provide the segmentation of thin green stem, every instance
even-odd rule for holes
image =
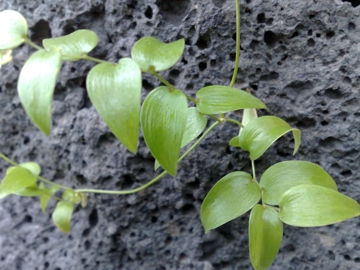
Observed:
[[[114,63],[104,60],[96,58],[89,56],[86,54],[87,55],[83,55],[81,59],[91,61],[97,63],[109,63],[114,64]]]
[[[171,89],[176,89],[176,87],[169,82],[155,71],[156,70],[151,70],[151,74],[154,76],[164,84]]]
[[[26,36],[24,38],[24,42],[28,44],[34,48],[38,50],[42,50],[44,49],[33,42]]]
[[[240,55],[240,0],[236,0],[235,3],[236,1],[236,53],[235,57],[234,70],[233,74],[232,79],[229,86],[232,87],[233,87],[236,81],[237,76],[238,72],[239,61]]]
[[[253,179],[257,182],[256,176],[255,165],[254,160],[251,160],[252,169]]]
[[[244,127],[242,123],[234,119],[230,118],[225,118],[225,122],[229,122],[237,124],[239,127],[243,128]]]
[[[209,114],[205,114],[208,116],[218,122],[224,122],[222,120],[214,115]]]

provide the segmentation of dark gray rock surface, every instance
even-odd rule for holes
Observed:
[[[237,134],[236,126],[228,124],[218,128],[180,166],[176,177],[166,177],[157,184],[137,194],[128,196],[90,195],[88,206],[84,209],[77,207],[73,217],[71,235],[66,235],[57,230],[51,220],[51,210],[43,215],[36,198],[22,198],[10,196],[2,200],[0,206],[0,270],[25,269],[77,270],[82,269],[157,269],[251,269],[248,255],[247,226],[247,214],[205,235],[199,217],[201,202],[214,183],[224,175],[235,170],[251,171],[247,154],[228,146],[228,140]],[[333,176],[341,192],[360,201],[360,136],[359,88],[360,60],[360,7],[353,7],[357,1],[323,0],[244,0],[241,4],[242,23],[241,60],[237,88],[249,87],[253,93],[267,104],[269,110],[260,114],[272,114],[280,117],[303,131],[302,146],[298,154],[293,158],[291,136],[285,136],[257,162],[258,175],[275,162],[291,159],[307,160],[321,165]],[[235,10],[233,0],[186,0],[178,1],[156,0],[87,0],[83,1],[63,0],[6,0],[0,3],[0,10],[13,9],[22,13],[28,20],[32,40],[40,44],[43,38],[59,36],[83,28],[91,29],[99,35],[99,45],[91,55],[111,61],[130,56],[131,47],[141,36],[152,35],[166,42],[184,37],[186,41],[185,53],[180,62],[162,75],[194,97],[197,89],[210,84],[228,84],[232,75],[235,43]],[[153,169],[153,160],[141,137],[138,155],[131,155],[111,134],[90,103],[84,86],[86,74],[94,64],[84,61],[64,64],[56,88],[53,105],[53,126],[50,138],[46,137],[35,128],[25,114],[16,92],[17,78],[22,65],[33,50],[26,45],[14,51],[14,60],[0,70],[0,150],[18,162],[35,161],[42,166],[43,176],[65,185],[78,188],[125,189],[141,185],[157,175]],[[285,225],[283,243],[279,254],[271,269],[327,269],[360,269],[360,220],[356,218],[339,224],[318,228],[297,228]],[[144,95],[160,83],[148,75],[144,75]],[[1,161],[2,176],[7,165]],[[240,118],[241,113],[235,112],[234,117]]]

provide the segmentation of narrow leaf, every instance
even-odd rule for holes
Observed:
[[[250,215],[249,224],[249,248],[250,258],[252,265],[255,270],[265,270],[269,268],[275,259],[280,247],[282,241],[283,231],[283,225],[279,218],[279,215],[277,211],[271,207],[268,207],[257,204],[252,210]]]
[[[14,167],[16,168],[11,169],[5,177],[1,183],[0,188],[0,199],[6,197],[7,195],[15,193],[21,190],[26,187],[34,185],[36,182],[36,176],[32,174],[29,170],[19,167]]]
[[[316,164],[303,161],[285,161],[274,165],[267,169],[263,174],[260,180],[260,185],[263,191],[263,200],[266,204],[277,205],[279,204],[280,198],[287,190],[298,185],[307,184],[311,184],[323,186],[337,191],[337,187],[335,182],[329,174],[322,168]]]
[[[55,186],[52,186],[48,188],[42,183],[41,184],[40,182],[39,187],[43,192],[40,196],[40,205],[43,212],[45,213],[47,206],[51,198],[52,194],[53,194],[59,190],[59,188]]]
[[[34,196],[40,196],[43,192],[43,190],[39,189],[37,185],[35,184],[32,186],[30,186],[22,189],[14,193],[15,194],[21,196],[33,197]]]
[[[290,189],[283,194],[280,200],[280,212],[279,216],[282,221],[290,225],[302,227],[308,227],[323,226],[343,221],[360,215],[360,205],[354,200],[338,192],[328,188],[316,185],[300,185]]]
[[[61,66],[61,56],[58,50],[53,50],[49,51],[41,50],[34,53],[26,62],[20,73],[18,84],[18,91],[21,102],[26,112],[30,118],[39,129],[47,135],[50,135],[51,119],[51,103],[56,82],[57,76]]]
[[[43,41],[43,45],[46,50],[56,49],[60,50],[63,60],[74,61],[79,60],[83,56],[88,53],[95,48],[98,42],[98,38],[95,32],[89,30],[81,29],[83,30],[78,30],[68,35],[55,38],[45,39]]]
[[[230,87],[224,86],[214,85],[212,86],[208,86],[201,89],[196,93],[196,96],[198,101],[197,106],[200,112],[207,114],[218,114],[246,108],[266,108],[265,104],[255,97],[245,91]]]
[[[293,128],[283,120],[277,117],[273,116],[264,116],[256,119],[251,122],[243,128],[239,140],[242,149],[246,151],[250,152],[250,158],[254,160],[258,159],[275,141],[288,132],[292,131],[295,140],[294,153],[295,154],[300,146],[301,134],[300,130]]]
[[[187,118],[187,101],[185,95],[179,90],[170,91],[167,87],[162,86],[155,89],[145,98],[141,112],[141,125],[145,141],[149,149],[154,157],[167,172],[174,176],[176,172],[182,139],[186,124]]]
[[[17,47],[22,44],[27,34],[28,28],[27,23],[25,19],[19,12],[11,10],[5,10],[0,13],[0,50],[11,49]]]
[[[255,108],[247,108],[249,109],[244,109],[243,112],[242,122],[241,122],[244,127],[251,122],[258,118],[257,111]],[[240,130],[239,135],[240,135],[242,130],[240,127]]]
[[[52,215],[52,218],[55,224],[61,231],[65,233],[69,233],[71,230],[71,218],[74,208],[73,204],[70,202],[69,202],[62,201],[58,202],[54,211]]]
[[[205,128],[207,124],[207,120],[206,116],[202,114],[194,107],[190,107],[189,109],[188,107],[187,117],[187,121],[185,130],[182,138],[181,147],[182,148],[188,145],[189,143],[195,139],[202,133]],[[156,160],[154,165],[155,171],[160,165],[160,163]]]
[[[261,197],[261,190],[257,183],[252,178],[250,174],[240,171],[233,172],[220,179],[209,192],[203,201],[200,214],[202,223],[206,233],[210,230],[220,226],[242,215],[252,208],[254,205],[258,203]]]
[[[167,69],[171,67],[179,60],[183,53],[185,42],[183,38],[174,42],[169,43],[165,43],[153,37],[144,37],[137,41],[134,45],[132,49],[131,55],[133,60],[138,64],[142,71],[147,72],[151,72],[152,68],[156,71],[162,71]]]
[[[138,144],[138,140],[140,111],[140,100],[142,80],[141,79],[141,72],[137,64],[131,58],[124,58],[116,65],[108,63],[103,63],[96,66],[89,72],[87,79],[87,90],[91,101],[110,129],[115,135],[131,152],[136,153]]]

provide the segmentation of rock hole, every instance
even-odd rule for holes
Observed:
[[[264,34],[264,41],[268,47],[273,48],[278,40],[278,38],[276,34],[274,32],[270,31],[266,31]]]
[[[348,26],[348,30],[353,30],[357,27],[356,26],[353,22],[349,22]]]
[[[329,88],[327,90],[326,88],[324,95],[332,99],[338,99],[342,97],[344,95],[339,91],[341,90]]]
[[[151,222],[154,223],[156,223],[158,219],[156,216],[152,216],[151,218]]]
[[[335,36],[335,32],[333,31],[326,33],[326,38],[329,39],[333,38]]]
[[[204,62],[200,62],[198,66],[200,70],[200,71],[204,71],[207,67],[207,64]]]
[[[211,42],[211,38],[210,35],[206,33],[206,34],[200,36],[196,44],[197,47],[201,50],[205,49],[209,47],[210,47]]]
[[[341,174],[341,175],[345,177],[345,178],[353,176],[352,175],[352,171],[350,170],[344,170],[346,171],[342,171]]]
[[[85,229],[82,233],[82,237],[87,237],[90,233],[91,229],[90,231],[90,228]]]
[[[84,244],[85,250],[89,250],[91,246],[91,242],[87,240],[84,242]]]
[[[345,254],[344,257],[345,260],[351,260],[351,257],[347,254]]]
[[[309,40],[308,38],[307,45],[310,47],[314,47],[315,46],[315,42],[314,39],[310,38]]]
[[[51,30],[48,22],[44,20],[40,20],[31,28],[29,29],[32,31],[31,38],[32,41],[37,43],[41,44],[43,39],[50,38],[51,38]]]
[[[76,176],[75,174],[75,177],[78,182],[78,183],[82,184],[86,184],[87,181],[85,177],[81,174],[77,174]]]
[[[48,268],[49,266],[49,262],[45,262],[44,265],[45,268]]]
[[[356,7],[360,5],[360,0],[341,0],[344,2],[350,2],[353,7]]]
[[[172,77],[174,79],[178,78],[178,77],[180,73],[180,71],[176,69],[174,69],[169,72],[169,77]]]
[[[95,227],[97,225],[98,221],[98,217],[97,210],[95,209],[93,209],[90,214],[88,220],[91,227]]]
[[[174,1],[162,0],[157,0],[156,3],[159,9],[159,12],[163,18],[165,20],[170,23],[174,25],[180,25],[183,18],[186,16],[190,9],[191,5],[191,0]]]
[[[142,81],[142,85],[143,87],[146,91],[150,91],[154,89],[154,86],[146,80],[145,79]]]
[[[130,174],[126,174],[120,177],[120,180],[117,184],[116,182],[116,186],[122,189],[128,189],[132,187],[133,182],[132,178]]]
[[[312,36],[313,32],[311,29],[309,30],[308,31],[308,36]]]
[[[257,21],[259,24],[264,23],[266,22],[266,18],[264,13],[261,13],[257,15]]]
[[[152,19],[153,15],[153,12],[151,7],[149,6],[148,6],[145,12],[145,16],[149,19]]]

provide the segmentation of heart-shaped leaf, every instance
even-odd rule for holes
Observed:
[[[98,38],[95,32],[89,30],[81,29],[83,30],[78,30],[68,35],[55,38],[43,39],[43,45],[46,50],[56,49],[60,50],[63,60],[74,61],[81,59],[85,55],[95,48],[98,42]]]
[[[288,190],[283,194],[280,200],[280,212],[279,216],[282,221],[290,225],[302,227],[308,227],[323,226],[343,221],[360,215],[360,205],[355,200],[329,188],[316,185],[299,185]]]
[[[260,180],[260,185],[263,191],[263,200],[265,204],[278,205],[281,197],[287,190],[298,185],[307,184],[311,184],[323,186],[337,191],[337,187],[335,182],[329,174],[322,168],[316,164],[303,161],[285,161],[274,165],[267,169],[263,174]]]
[[[250,152],[250,156],[251,160],[255,160],[259,158],[275,141],[288,132],[292,131],[295,140],[294,153],[295,154],[300,146],[301,134],[300,130],[293,128],[283,120],[277,117],[273,116],[264,116],[256,119],[251,122],[244,127],[240,135],[239,142],[242,149],[246,151]]]
[[[186,127],[182,138],[181,147],[182,148],[189,144],[189,143],[195,139],[202,133],[205,128],[207,124],[207,117],[199,112],[196,107],[190,107],[189,109],[188,107],[187,120]],[[156,159],[155,164],[155,171],[160,165],[159,163]]]
[[[124,58],[116,65],[108,63],[102,63],[94,67],[89,73],[87,79],[87,90],[91,101],[100,115],[115,135],[131,152],[136,153],[138,144],[138,140],[140,111],[140,101],[142,80],[141,79],[141,72],[137,64],[131,58]]]
[[[255,97],[245,91],[230,87],[224,86],[214,85],[202,88],[196,93],[197,101],[197,106],[200,112],[207,114],[219,114],[241,109],[248,108],[266,108],[265,104]]]
[[[261,190],[257,183],[252,178],[250,174],[238,170],[237,172],[233,172],[223,177],[214,185],[205,198],[202,204],[200,215],[201,217],[201,221],[206,233],[213,229],[218,227],[242,215],[252,208],[254,205],[258,203],[261,197]]]
[[[255,270],[265,270],[269,268],[275,259],[280,247],[282,241],[283,231],[283,223],[280,221],[278,212],[274,209],[272,207],[268,207],[257,204],[252,210],[250,214],[249,225],[249,248],[250,258],[252,265]]]
[[[71,202],[61,201],[59,202],[58,202],[54,211],[52,215],[52,218],[55,224],[61,231],[65,233],[69,233],[71,230],[71,219],[74,208],[73,204]]]
[[[183,38],[174,42],[169,43],[165,43],[153,37],[144,37],[137,41],[134,45],[132,49],[131,55],[133,60],[137,63],[143,72],[150,72],[154,69],[156,71],[162,71],[167,69],[171,67],[179,60],[183,53],[185,42]]]
[[[36,126],[47,135],[50,135],[51,123],[51,104],[54,90],[58,73],[61,67],[61,53],[55,49],[50,51],[41,50],[36,52],[27,60],[20,73],[18,84],[18,91],[21,102],[27,114]]]
[[[17,47],[23,43],[25,38],[27,34],[28,28],[27,23],[25,19],[19,12],[11,10],[5,10],[0,13],[0,50],[11,49]]]
[[[141,125],[145,141],[149,149],[154,157],[167,172],[174,176],[176,172],[183,134],[184,132],[187,120],[187,101],[185,96],[182,91],[176,89],[171,92],[168,87],[162,86],[155,89],[145,98],[141,112]]]
[[[24,168],[20,167],[15,167],[8,172],[3,180],[0,185],[0,199],[6,197],[7,195],[15,193],[29,186],[33,186],[36,182],[36,176],[34,175],[28,170]]]

